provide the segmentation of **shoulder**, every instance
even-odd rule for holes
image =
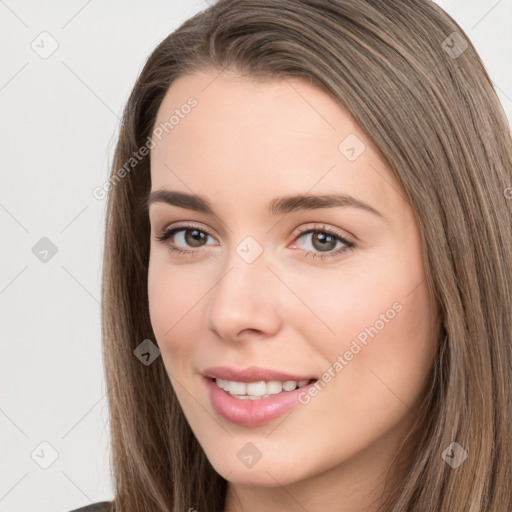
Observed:
[[[108,512],[110,509],[111,502],[109,501],[105,501],[101,502],[97,502],[77,509],[74,509],[68,512]]]

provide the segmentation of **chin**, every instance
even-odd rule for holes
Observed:
[[[214,450],[205,450],[206,455],[216,472],[228,481],[235,484],[256,486],[275,487],[292,484],[308,477],[308,467],[295,457],[291,459],[289,450],[281,443],[281,449],[271,446],[269,442],[252,435],[254,443],[247,439],[242,439],[238,437],[234,437],[230,440],[229,447],[224,444],[216,446]],[[256,445],[260,446],[259,450]]]

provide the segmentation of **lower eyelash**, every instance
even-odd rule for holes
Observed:
[[[348,250],[354,250],[355,244],[338,233],[326,227],[320,227],[308,228],[299,231],[295,237],[297,239],[304,235],[315,231],[330,235],[342,242],[344,246],[334,251],[325,253],[303,250],[306,254],[306,257],[325,259],[338,256],[339,254]],[[175,233],[184,230],[196,230],[206,234],[206,231],[199,229],[195,226],[182,225],[182,226],[164,230],[161,234],[156,236],[155,239],[160,242],[165,242],[171,238]],[[173,252],[182,254],[199,252],[202,249],[184,249],[172,244],[167,244],[168,248]]]

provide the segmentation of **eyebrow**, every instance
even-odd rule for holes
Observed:
[[[322,194],[318,195],[304,194],[299,194],[280,197],[273,200],[267,205],[267,211],[269,215],[278,215],[285,214],[297,211],[339,207],[351,207],[358,208],[385,219],[383,214],[368,204],[348,194]],[[176,191],[162,190],[157,190],[150,193],[145,205],[147,210],[154,203],[163,203],[207,214],[215,214],[213,209],[208,200],[201,196]]]

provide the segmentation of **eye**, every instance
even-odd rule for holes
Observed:
[[[170,250],[177,253],[188,253],[197,252],[193,249],[202,248],[209,237],[212,238],[207,232],[192,225],[183,225],[176,227],[164,229],[161,234],[155,237],[156,240],[162,242],[166,242]],[[182,246],[176,244],[175,237],[179,233],[178,238]],[[191,250],[181,248],[185,245],[190,243]]]
[[[351,250],[355,247],[355,243],[349,240],[337,231],[324,225],[317,225],[311,228],[301,228],[295,235],[294,243],[301,238],[309,238],[312,249],[303,249],[308,257],[325,259],[337,256],[343,252]],[[213,239],[211,235],[195,226],[187,224],[164,229],[161,233],[155,237],[156,240],[166,244],[172,252],[183,254],[186,253],[197,253],[205,246],[209,236]]]
[[[312,228],[303,228],[299,230],[296,236],[296,240],[303,238],[309,239],[310,245],[314,250],[306,249],[306,256],[308,257],[325,259],[335,257],[348,250],[354,249],[355,243],[349,240],[337,231],[324,225],[320,225]],[[319,252],[314,252],[318,250]]]

